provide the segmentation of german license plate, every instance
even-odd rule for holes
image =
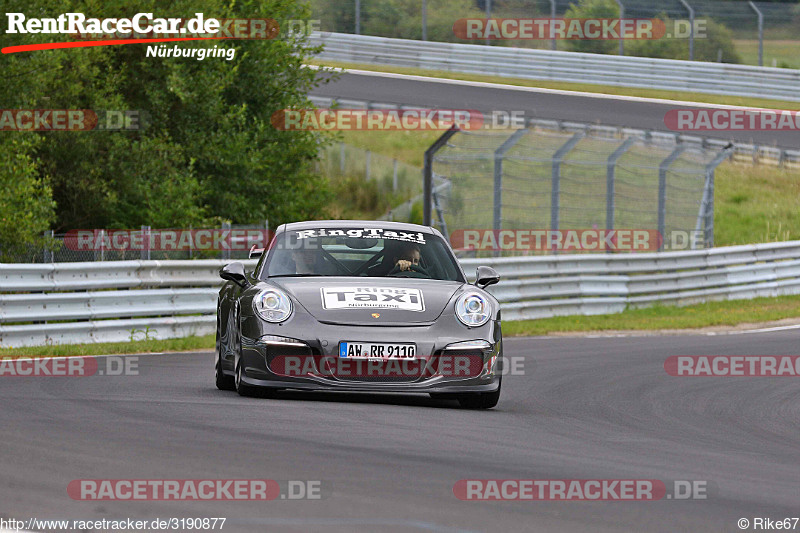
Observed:
[[[362,342],[342,341],[339,345],[339,358],[364,359],[414,359],[416,355],[416,346],[412,343],[374,343]]]

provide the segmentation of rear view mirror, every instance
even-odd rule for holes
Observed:
[[[249,285],[245,273],[244,265],[240,262],[234,262],[223,267],[219,272],[220,277],[225,280],[232,281],[241,287],[245,287]]]
[[[367,238],[351,237],[347,237],[344,242],[347,247],[353,249],[369,249],[375,246],[378,242],[378,238]]]
[[[500,276],[493,268],[486,266],[478,266],[476,272],[476,280],[475,285],[480,288],[484,288],[499,282]]]

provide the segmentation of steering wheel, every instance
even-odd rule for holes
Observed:
[[[418,278],[424,277],[429,279],[431,276],[425,269],[418,265],[411,264],[408,270],[402,271],[399,265],[395,265],[393,269],[386,276],[395,277]]]

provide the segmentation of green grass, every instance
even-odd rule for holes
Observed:
[[[752,166],[744,164],[725,163],[718,168],[715,175],[715,240],[717,246],[793,240],[800,239],[800,171],[783,169],[767,166]]]
[[[327,208],[326,217],[337,219],[376,219],[394,207],[421,193],[422,189],[420,168],[406,164],[403,160],[398,158],[397,177],[397,189],[394,188],[394,175],[393,158],[384,156],[383,152],[392,152],[391,147],[382,147],[379,151],[371,150],[369,180],[366,179],[366,156],[364,147],[350,141],[344,136],[339,136],[335,139],[346,143],[343,169],[342,164],[341,147],[338,142],[324,148],[319,166],[320,174],[329,180],[335,200]]]
[[[328,61],[312,60],[308,63],[333,67],[346,68],[444,78],[462,80],[542,88],[652,98],[753,107],[777,108],[791,110],[800,110],[800,102],[790,102],[765,98],[726,96],[691,92],[621,87],[607,85],[559,82],[540,80],[532,80],[497,76],[457,73],[444,71],[402,67],[396,67]],[[374,100],[379,101],[377,94]]]
[[[179,352],[195,350],[214,350],[215,342],[215,335],[208,335],[159,340],[154,339],[129,342],[79,344],[57,344],[45,346],[9,348],[0,348],[0,357],[23,357],[27,356],[46,357],[52,357],[82,355],[100,355],[161,352]]]
[[[745,300],[710,302],[683,307],[659,305],[643,309],[631,309],[618,314],[587,316],[575,316],[555,317],[535,320],[507,321],[503,323],[503,333],[507,336],[523,336],[570,332],[594,332],[628,330],[694,329],[715,326],[734,326],[738,324],[767,322],[789,318],[800,317],[800,296],[784,296],[775,298],[759,298],[751,300]]]
[[[789,39],[784,40],[764,40],[763,65],[771,67],[775,66],[779,67],[800,68],[800,41]],[[745,64],[752,65],[758,65],[758,39],[738,39],[733,41],[736,49]]]
[[[394,158],[419,168],[423,167],[423,152],[444,132],[438,131],[416,131],[402,130],[400,131],[342,131],[338,139],[347,144],[368,150]]]

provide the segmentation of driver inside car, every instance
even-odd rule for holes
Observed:
[[[396,267],[401,271],[411,270],[411,265],[419,266],[421,257],[419,247],[416,245],[411,244],[409,245],[404,245],[398,252],[393,261]]]

